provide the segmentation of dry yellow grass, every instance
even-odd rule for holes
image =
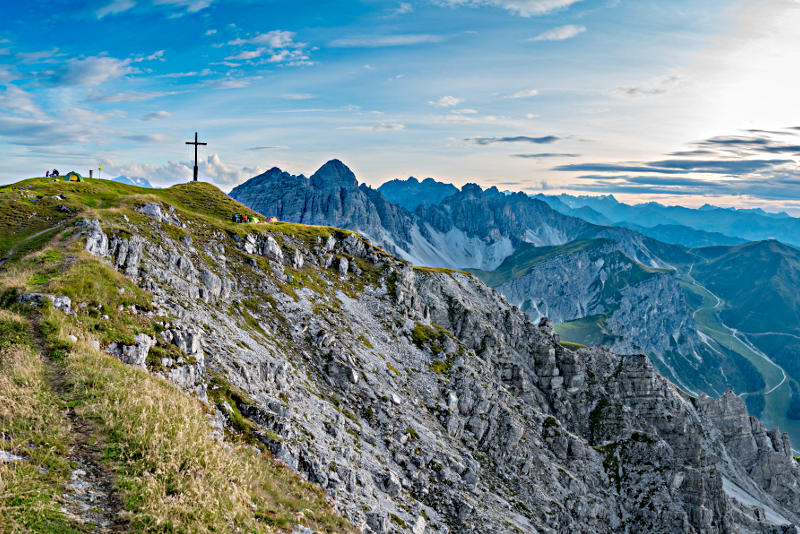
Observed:
[[[0,448],[26,458],[26,460],[0,464],[0,532],[78,532],[71,528],[72,523],[60,513],[59,499],[71,468],[66,458],[69,447],[68,427],[57,399],[48,386],[45,367],[39,355],[27,343],[17,342],[0,351]],[[5,310],[0,310],[0,334],[8,336],[10,330],[18,331],[17,326],[27,330],[27,320]]]
[[[304,481],[288,469],[275,463],[269,456],[245,444],[224,444],[213,439],[203,404],[180,391],[171,384],[80,344],[66,362],[67,381],[72,389],[77,412],[84,417],[98,421],[109,440],[107,456],[118,465],[117,486],[123,495],[132,531],[165,532],[270,532],[287,529],[298,523],[326,532],[349,532],[353,529],[334,513],[319,488]]]

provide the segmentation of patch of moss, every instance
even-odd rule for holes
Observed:
[[[448,358],[444,361],[440,360],[434,360],[429,363],[429,368],[437,374],[445,374],[451,370],[453,364],[452,359]]]
[[[434,354],[439,354],[444,350],[442,345],[449,336],[449,332],[443,327],[435,323],[430,326],[417,322],[411,333],[412,342],[419,348],[423,350],[427,344]]]
[[[402,377],[402,373],[395,367],[390,363],[386,361],[386,365],[389,370],[394,373],[399,377]]]
[[[563,347],[569,350],[574,351],[581,349],[587,348],[586,345],[581,344],[567,341],[561,341],[560,344]]]
[[[254,403],[247,394],[232,384],[220,373],[211,373],[207,392],[209,400],[213,403],[218,405],[223,403],[230,407],[230,411],[225,410],[231,421],[234,428],[245,436],[248,436],[253,427],[253,423],[242,414],[240,409],[240,405],[253,405]]]
[[[362,334],[359,334],[359,339],[366,347],[371,349],[374,348],[370,341]]]
[[[394,513],[390,513],[390,518],[393,523],[397,524],[400,528],[405,529],[407,528],[406,522],[401,518],[395,514]]]

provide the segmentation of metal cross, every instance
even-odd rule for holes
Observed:
[[[195,132],[195,138],[193,142],[191,141],[186,142],[187,145],[194,145],[195,157],[195,162],[193,170],[193,180],[196,181],[198,180],[198,169],[197,160],[198,156],[197,149],[198,145],[208,145],[204,142],[198,142],[198,134],[199,133]]]

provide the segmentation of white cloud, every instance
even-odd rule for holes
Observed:
[[[206,8],[212,4],[214,0],[154,0],[153,5],[166,5],[186,9],[186,13],[194,13]]]
[[[528,40],[533,42],[544,41],[560,41],[569,39],[581,34],[588,29],[584,26],[576,25],[565,25],[550,29]]]
[[[155,120],[168,118],[172,116],[172,114],[168,112],[163,110],[152,112],[143,116],[142,120],[146,121],[150,121]]]
[[[445,37],[431,34],[397,34],[395,35],[365,35],[336,39],[330,42],[328,46],[343,48],[359,47],[370,48],[400,46],[405,46],[430,43],[438,43],[443,41]]]
[[[405,2],[401,2],[398,6],[393,12],[394,15],[400,15],[407,14],[413,12],[413,6],[409,3]]]
[[[429,104],[440,107],[453,107],[457,105],[461,102],[461,99],[451,96],[443,96],[435,101],[429,101]]]
[[[263,45],[253,50],[246,50],[225,58],[229,60],[239,60],[248,61],[267,56],[261,63],[283,63],[290,66],[313,65],[306,51],[308,43],[294,42],[295,32],[280,30],[274,30],[247,38],[238,38],[227,42],[230,46],[241,46],[246,44]]]
[[[72,60],[57,70],[49,73],[49,82],[59,86],[83,86],[88,87],[97,86],[107,82],[127,75],[137,71],[130,66],[131,59],[122,60],[107,56],[92,56],[84,58]]]
[[[108,15],[112,15],[122,13],[135,7],[136,3],[132,0],[112,0],[110,3],[102,7],[94,13],[99,20]]]
[[[164,96],[178,94],[178,91],[160,92],[149,92],[127,91],[129,92],[107,93],[105,94],[93,92],[90,93],[87,99],[90,102],[114,103],[119,102],[131,102],[147,100]]]
[[[120,163],[106,159],[101,160],[103,172],[115,176],[121,175],[147,178],[154,185],[163,186],[191,180],[192,174],[193,161],[169,161],[163,165],[143,164],[130,164]],[[198,160],[199,179],[203,181],[210,181],[220,186],[226,187],[240,183],[254,176],[263,173],[265,169],[258,167],[242,167],[225,164],[217,154],[210,154],[204,159]]]
[[[35,52],[20,52],[14,55],[17,60],[22,63],[32,63],[43,62],[54,63],[57,57],[65,56],[63,55],[56,46],[53,49]]]
[[[177,72],[158,75],[159,77],[168,78],[181,78],[185,77],[206,76],[212,74],[212,71],[207,68],[201,71]]]
[[[401,130],[405,129],[405,125],[396,123],[379,123],[381,124],[371,125],[347,126],[340,127],[336,129],[342,130],[363,131],[394,131]]]
[[[164,143],[170,140],[170,138],[163,134],[126,134],[121,136],[124,139],[138,143],[147,144],[153,144]]]
[[[154,61],[156,60],[161,61],[165,61],[164,56],[166,50],[159,50],[149,55],[138,57],[132,60],[135,63],[146,61]]]
[[[582,0],[432,0],[435,4],[453,7],[463,6],[476,7],[487,6],[501,8],[523,17],[528,17],[547,14],[560,9],[566,8]]]
[[[205,32],[205,35],[208,36],[213,35],[217,33],[217,30],[215,29],[210,29]]]
[[[303,100],[316,98],[316,95],[308,93],[285,93],[281,95],[281,98],[291,100]]]
[[[0,94],[0,109],[16,114],[23,114],[36,117],[42,117],[44,114],[38,105],[34,103],[32,95],[20,88],[14,85],[8,85]]]
[[[539,93],[539,91],[535,89],[529,89],[527,90],[521,90],[510,95],[506,96],[506,98],[514,99],[529,98],[537,96]]]
[[[478,114],[477,110],[468,108],[463,108],[465,109],[455,109],[451,110],[451,113],[461,115],[469,115]]]
[[[227,60],[248,60],[257,58],[261,56],[266,50],[265,48],[257,48],[259,49],[242,51],[240,53],[226,57]]]
[[[640,84],[632,86],[620,87],[613,91],[614,96],[628,98],[639,98],[663,95],[680,86],[683,82],[683,77],[676,75],[669,75],[652,78]]]

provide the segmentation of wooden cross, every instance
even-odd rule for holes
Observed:
[[[198,169],[197,160],[198,156],[197,149],[198,145],[208,145],[204,142],[198,142],[198,134],[199,133],[195,132],[195,138],[193,142],[191,141],[186,142],[187,145],[194,145],[195,157],[195,162],[193,170],[193,180],[196,181],[198,180]]]

